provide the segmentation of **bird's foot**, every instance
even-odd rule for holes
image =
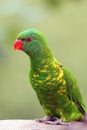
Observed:
[[[36,119],[36,122],[47,124],[54,125],[69,125],[71,123],[66,123],[64,122],[60,119],[58,119],[52,116],[48,116],[42,119]]]

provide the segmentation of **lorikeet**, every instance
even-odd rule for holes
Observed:
[[[87,112],[87,109],[83,101],[83,99],[80,92],[76,78],[75,78],[71,72],[58,61],[56,59],[52,53],[49,47],[46,39],[42,32],[39,31],[35,29],[28,29],[30,30],[26,30],[18,34],[17,38],[14,44],[14,49],[17,50],[21,50],[25,52],[30,58],[30,68],[29,79],[32,86],[36,93],[40,103],[42,106],[46,114],[47,118],[41,120],[41,121],[46,122],[54,122],[58,120],[56,119],[61,119],[63,123],[64,122],[68,122],[76,120],[83,120]]]

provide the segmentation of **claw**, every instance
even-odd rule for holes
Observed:
[[[66,123],[64,122],[60,119],[55,118],[55,117],[48,116],[42,119],[37,119],[34,121],[41,123],[53,125],[69,125],[70,123],[71,122]]]

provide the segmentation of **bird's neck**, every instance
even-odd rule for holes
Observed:
[[[55,59],[52,53],[49,51],[49,53],[47,52],[46,54],[46,52],[43,54],[38,55],[40,56],[35,56],[34,58],[30,58],[31,64],[31,68],[32,70],[37,72],[38,71],[41,69],[45,69],[43,68],[48,65],[50,66],[51,64]]]

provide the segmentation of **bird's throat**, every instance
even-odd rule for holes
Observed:
[[[46,57],[42,56],[38,57],[34,58],[35,59],[30,58],[31,64],[31,68],[32,70],[37,72],[37,71],[45,69],[46,71],[46,66],[50,66],[53,61],[54,61],[54,57],[51,55],[46,56],[48,55],[44,56]]]

